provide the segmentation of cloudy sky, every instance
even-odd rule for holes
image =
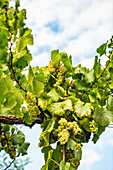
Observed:
[[[47,65],[50,60],[51,52],[53,50],[58,49],[65,52],[73,57],[73,64],[74,66],[80,63],[83,65],[91,68],[96,54],[96,48],[100,46],[103,43],[110,39],[110,38],[113,33],[113,0],[31,0],[20,0],[21,8],[27,9],[27,18],[26,25],[33,30],[34,40],[34,46],[29,48],[33,56],[32,66],[43,66]],[[107,128],[106,132],[102,135],[98,142],[94,145],[91,141],[89,144],[85,144],[83,148],[83,155],[80,167],[79,166],[78,170],[113,170],[113,130],[108,128]],[[28,170],[32,169],[35,170],[39,170],[44,163],[43,156],[40,151],[40,148],[37,148],[38,139],[41,132],[39,125],[35,125],[32,130],[28,128],[24,127],[21,128],[26,135],[26,140],[31,142],[31,146],[29,148],[29,155],[33,162],[25,169]],[[103,63],[105,62],[105,58],[103,58]]]

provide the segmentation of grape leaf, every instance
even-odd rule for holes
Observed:
[[[59,59],[57,55],[59,54],[59,50],[57,49],[58,50],[53,50],[51,53],[51,59],[54,66],[58,65],[59,63],[60,65],[60,59],[61,59],[59,55]]]
[[[8,93],[6,96],[6,101],[4,103],[4,108],[7,110],[9,110],[13,108],[17,103],[15,96],[16,95],[11,94],[13,93]]]
[[[33,92],[36,93],[40,94],[41,93],[44,91],[44,83],[40,81],[38,81],[35,77],[33,80]]]
[[[84,104],[84,102],[79,101],[75,104],[74,108],[76,113],[78,117],[83,118],[81,117],[91,115],[91,108],[93,111],[93,105],[92,107],[91,103],[88,103]]]
[[[62,102],[54,103],[49,106],[48,105],[48,109],[54,116],[54,114],[57,115],[61,116],[66,112],[64,111],[68,110],[72,111],[73,110],[71,101],[72,100],[68,99]]]
[[[97,107],[95,110],[94,116],[95,120],[99,125],[100,126],[101,126],[105,127],[109,125],[109,123],[113,121],[113,112],[106,109],[105,108]]]
[[[22,156],[27,154],[27,150],[30,144],[31,143],[25,142],[19,147],[19,150],[18,148],[19,153],[22,153]]]
[[[48,96],[50,96],[53,102],[54,101],[58,101],[61,96],[59,96],[61,95],[57,93],[55,89],[56,88],[52,88],[50,92],[49,91]]]
[[[102,56],[104,54],[106,54],[107,43],[109,42],[103,44],[98,48],[97,49],[97,53],[101,54],[99,55]]]
[[[65,161],[62,160],[60,163],[60,165],[59,169],[61,170],[65,170]]]
[[[70,149],[74,150],[76,146],[76,143],[73,139],[69,138],[67,145],[66,149],[67,147],[68,151]]]
[[[28,85],[31,84],[34,78],[34,74],[31,66],[29,66],[28,79]]]
[[[13,139],[14,145],[18,145],[17,144],[21,146],[24,142],[25,140],[25,135],[20,131],[18,131],[16,135],[15,133],[13,136]]]

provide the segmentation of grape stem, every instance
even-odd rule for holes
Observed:
[[[63,160],[65,163],[65,145],[63,145]]]

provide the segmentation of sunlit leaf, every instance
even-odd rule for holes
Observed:
[[[39,81],[35,78],[34,77],[33,84],[33,89],[34,93],[39,93],[39,94],[43,92],[44,90],[44,83],[40,81]]]

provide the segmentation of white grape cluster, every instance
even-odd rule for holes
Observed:
[[[78,125],[77,122],[73,121],[74,122],[68,122],[67,125],[67,129],[70,130],[72,129],[74,134],[75,135],[76,135],[82,132],[82,131]]]
[[[58,132],[58,137],[61,145],[63,145],[68,142],[69,136],[70,136],[70,132],[68,131],[72,130],[74,134],[75,135],[79,134],[81,131],[82,133],[82,131],[78,125],[77,122],[73,121],[74,122],[66,122],[68,121],[64,118],[61,118],[58,123],[61,125],[57,128],[59,129],[56,129],[56,132]]]
[[[52,62],[50,60],[49,63],[48,67],[49,73],[51,73],[55,72],[55,69]]]
[[[98,131],[98,126],[96,122],[94,121],[96,120],[92,120],[90,123],[90,126],[89,124],[91,132],[97,133]]]
[[[57,80],[55,84],[55,86],[60,86],[58,85],[62,84],[63,80],[64,82],[65,75],[67,71],[67,69],[66,68],[62,66],[63,67],[59,67],[57,76]]]
[[[69,138],[69,131],[68,133],[67,129],[64,129],[58,133],[59,140],[61,145],[64,145],[66,142],[67,144],[67,142]]]
[[[82,148],[82,145],[80,143],[76,143],[76,146],[78,150]]]
[[[32,93],[28,92],[27,93],[27,102],[26,100],[27,104],[27,108],[29,113],[30,113],[31,119],[36,118],[36,116],[40,114],[40,112],[37,105],[36,104],[36,98],[33,97]]]

